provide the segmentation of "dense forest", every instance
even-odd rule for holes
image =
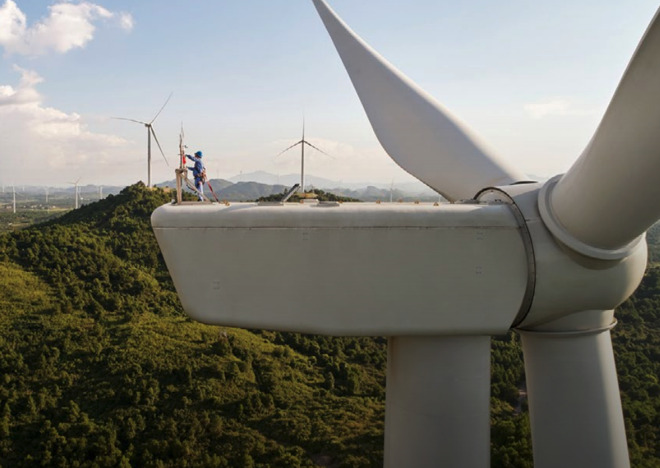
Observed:
[[[385,338],[342,338],[208,326],[190,320],[182,310],[148,222],[153,209],[171,199],[171,193],[138,185],[39,225],[0,235],[0,468],[41,466],[78,467],[382,467],[386,344]],[[654,227],[649,234],[651,264],[640,289],[616,312],[620,324],[614,329],[615,349],[633,467],[660,467],[660,386],[658,380],[660,373],[660,230]],[[524,393],[524,372],[518,335],[512,333],[492,340],[492,467],[532,467],[531,443]]]

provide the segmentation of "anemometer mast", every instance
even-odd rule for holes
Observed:
[[[376,134],[386,151],[400,165],[453,203],[440,205],[370,204],[303,204],[163,205],[152,214],[152,225],[184,308],[194,319],[213,324],[335,335],[388,336],[385,432],[385,466],[390,468],[446,466],[485,467],[489,465],[490,336],[514,330],[522,336],[535,467],[629,467],[629,460],[610,333],[616,323],[613,310],[632,294],[642,278],[647,261],[645,232],[660,216],[660,131],[660,23],[657,13],[633,57],[599,127],[584,153],[567,173],[544,183],[527,182],[522,174],[485,148],[459,120],[380,56],[342,22],[323,0],[313,0],[346,68]],[[271,273],[286,264],[299,271],[314,269],[315,276],[299,276],[297,285]],[[197,267],[194,279],[188,274],[191,263]],[[301,304],[318,304],[310,310]]]

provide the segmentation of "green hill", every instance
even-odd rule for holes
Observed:
[[[139,184],[49,222],[0,236],[0,467],[64,466],[225,467],[362,467],[383,466],[385,338],[337,338],[209,326],[194,322],[183,313],[148,222],[152,211],[172,197],[161,189],[149,190]],[[652,265],[639,292],[616,313],[620,323],[615,330],[615,347],[634,467],[659,466],[658,439],[660,423],[659,347],[660,266]],[[493,341],[492,467],[531,467],[531,445],[524,400],[520,396],[524,375],[518,337],[513,333]]]

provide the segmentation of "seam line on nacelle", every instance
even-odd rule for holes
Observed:
[[[560,330],[554,331],[549,330],[545,331],[527,329],[523,328],[517,328],[513,330],[519,334],[531,334],[539,336],[544,336],[556,338],[560,338],[566,336],[570,336],[591,335],[609,331],[615,327],[618,323],[615,318],[611,323],[605,326],[587,329],[585,330],[576,330],[564,331]]]
[[[490,191],[503,195],[502,203],[506,204],[510,209],[518,224],[525,252],[527,267],[527,279],[525,292],[518,312],[511,326],[512,329],[524,321],[530,311],[534,299],[536,282],[536,263],[533,242],[525,217],[513,198],[508,194],[502,190],[496,187],[489,187],[480,191],[474,198],[478,200],[481,196]]]

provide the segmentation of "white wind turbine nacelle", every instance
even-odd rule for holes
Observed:
[[[584,154],[564,177],[544,184],[520,183],[524,177],[482,148],[457,120],[368,47],[320,0],[313,1],[340,53],[376,133],[386,150],[403,168],[452,200],[474,198],[473,203],[444,205],[334,204],[231,204],[163,205],[152,214],[152,225],[185,310],[193,317],[207,323],[336,335],[388,335],[387,395],[385,425],[385,465],[391,467],[457,466],[486,467],[489,463],[489,336],[515,328],[523,339],[535,467],[626,467],[629,462],[609,330],[614,322],[612,311],[632,293],[642,277],[647,259],[643,233],[660,215],[660,193],[653,179],[660,169],[660,143],[653,129],[660,109],[659,22],[656,17],[634,57],[596,134]],[[290,280],[285,271],[308,271]],[[604,206],[614,211],[611,217],[601,212]]]

